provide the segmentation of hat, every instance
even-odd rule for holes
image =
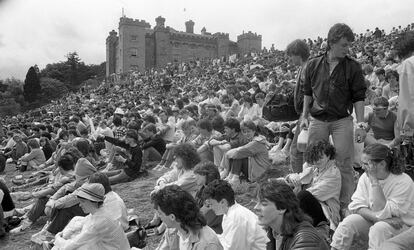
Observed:
[[[138,134],[135,130],[131,129],[127,131],[126,136],[127,137],[135,139],[137,142],[138,140]]]
[[[97,171],[95,167],[85,158],[80,158],[77,162],[75,166],[75,173],[76,177],[81,178],[87,178],[91,175]]]
[[[104,200],[105,190],[102,184],[98,183],[84,183],[78,190],[77,188],[76,194],[77,196],[91,201],[98,202],[103,202]]]

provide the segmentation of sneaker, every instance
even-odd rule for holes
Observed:
[[[24,219],[19,226],[11,230],[10,233],[13,234],[19,233],[25,230],[30,227],[33,223],[33,222],[28,219]]]
[[[45,229],[42,229],[40,232],[33,235],[32,234],[31,241],[39,245],[42,245],[44,241],[45,242],[49,242],[56,236]]]

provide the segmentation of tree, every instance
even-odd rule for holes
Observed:
[[[67,53],[69,54],[65,57],[67,58],[66,64],[68,68],[69,83],[76,86],[80,84],[81,83],[80,78],[80,74],[79,70],[81,67],[84,68],[83,66],[85,66],[84,63],[81,63],[81,60],[78,55],[77,52],[73,52],[71,53]]]
[[[42,89],[42,100],[49,101],[53,99],[61,97],[67,93],[68,93],[68,89],[65,84],[58,80],[50,78],[44,77],[43,76],[40,80],[40,84]]]
[[[36,100],[37,100],[38,95],[41,91],[41,89],[39,77],[34,67],[30,67],[26,75],[26,77],[23,89],[24,89],[24,97],[27,102],[32,102]]]

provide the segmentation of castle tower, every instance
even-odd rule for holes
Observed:
[[[118,43],[119,51],[116,52],[119,53],[119,58],[116,69],[118,73],[125,73],[131,70],[138,71],[145,71],[145,40],[146,28],[150,28],[150,25],[146,22],[142,20],[134,19],[125,17],[121,17],[119,24],[119,41]]]
[[[109,34],[109,35],[106,40],[106,77],[109,77],[111,74],[116,73],[116,50],[118,41],[117,32],[113,29]]]
[[[216,38],[217,42],[217,55],[220,59],[220,57],[229,55],[229,43],[230,45],[229,34],[227,33],[215,33],[212,35]]]
[[[154,27],[155,47],[155,66],[158,67],[163,67],[168,64],[171,60],[171,55],[170,34],[169,29],[165,27],[165,18],[164,18],[160,16],[155,19],[156,23],[156,26]]]
[[[238,36],[237,38],[237,42],[240,54],[245,54],[251,52],[257,52],[261,50],[262,42],[262,36],[257,34],[250,31],[248,33],[244,33]]]
[[[192,20],[188,20],[190,21],[185,22],[186,29],[186,33],[194,33],[194,24],[195,24]]]

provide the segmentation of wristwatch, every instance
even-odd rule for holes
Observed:
[[[357,128],[366,130],[368,126],[369,125],[365,122],[360,122],[356,124],[357,126]]]

